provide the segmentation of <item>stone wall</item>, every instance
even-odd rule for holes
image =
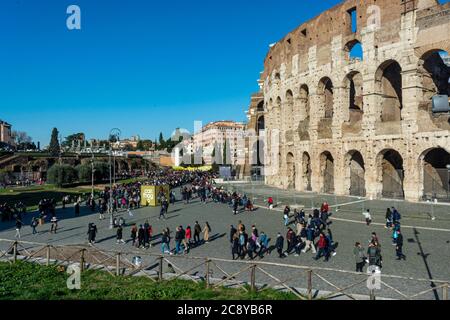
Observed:
[[[266,175],[266,182],[271,185],[303,191],[330,192],[340,195],[364,195],[375,198],[386,197],[405,198],[412,201],[420,200],[424,192],[425,158],[428,152],[437,149],[450,150],[450,115],[432,115],[431,110],[431,97],[440,92],[429,82],[435,75],[427,66],[436,65],[436,61],[430,61],[441,49],[450,53],[450,19],[441,18],[449,16],[450,4],[440,5],[434,0],[418,0],[413,3],[400,0],[378,0],[366,1],[348,0],[300,26],[273,46],[266,57],[261,80],[261,93],[263,97],[266,133],[265,165],[274,169]],[[349,50],[359,42],[363,49],[363,59],[350,59]],[[350,12],[356,9],[358,30],[352,32]],[[449,76],[450,70],[443,66],[440,73]]]

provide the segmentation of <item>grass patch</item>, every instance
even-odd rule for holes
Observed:
[[[27,207],[28,212],[29,211],[37,210],[39,201],[44,198],[49,199],[55,199],[59,205],[60,204],[64,195],[77,196],[84,194],[88,194],[92,191],[90,187],[62,188],[58,188],[52,185],[45,185],[41,186],[20,187],[14,188],[0,189],[0,203],[4,203],[6,202],[11,204],[16,203],[20,201],[24,203]]]
[[[81,280],[81,290],[68,290],[66,284],[68,274],[58,271],[56,267],[50,267],[24,262],[17,262],[16,264],[0,263],[0,300],[295,300],[296,298],[293,294],[275,291],[270,289],[255,293],[249,293],[241,289],[230,289],[224,288],[206,289],[204,283],[195,283],[191,281],[183,280],[166,281],[155,283],[146,277],[131,277],[127,276],[115,277],[106,272],[89,270],[82,273]]]

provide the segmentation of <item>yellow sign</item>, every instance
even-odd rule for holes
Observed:
[[[160,201],[159,201],[158,197],[161,191],[162,191],[167,200],[168,199],[169,199],[170,188],[166,185],[161,185],[163,186],[141,186],[141,206],[152,206],[154,207],[160,205]]]

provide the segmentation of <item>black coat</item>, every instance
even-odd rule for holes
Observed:
[[[277,237],[276,244],[276,248],[279,250],[283,250],[284,244],[284,239],[281,235],[280,237]]]
[[[233,238],[234,234],[238,231],[234,228],[231,228],[230,233],[230,242],[233,243]]]

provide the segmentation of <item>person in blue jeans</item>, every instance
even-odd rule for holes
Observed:
[[[164,230],[162,235],[161,244],[161,250],[162,254],[168,253],[171,254],[170,247],[170,238],[168,234],[167,230]]]

